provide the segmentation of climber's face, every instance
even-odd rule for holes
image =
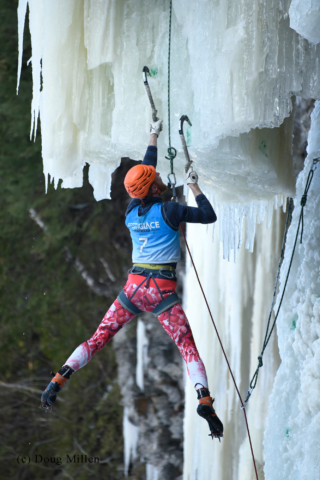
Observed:
[[[161,193],[164,193],[167,189],[168,188],[167,186],[162,180],[159,172],[156,172],[156,177],[155,182],[157,185]]]

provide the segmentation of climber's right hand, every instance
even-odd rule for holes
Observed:
[[[150,134],[156,134],[158,137],[163,128],[163,120],[159,120],[161,119],[158,120],[154,122],[151,122],[150,127]]]
[[[197,184],[198,182],[198,174],[193,170],[191,169],[187,172],[186,177],[186,181],[185,179],[186,184]]]

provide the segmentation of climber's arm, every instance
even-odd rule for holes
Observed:
[[[217,219],[216,215],[210,203],[201,190],[198,185],[198,176],[196,172],[192,170],[187,176],[186,182],[193,193],[198,206],[199,208],[181,205],[175,202],[165,202],[162,206],[162,214],[164,219],[169,226],[175,230],[179,229],[179,224],[182,222],[207,224],[214,223]]]
[[[159,135],[162,130],[162,120],[158,120],[157,122],[152,122],[150,125],[150,138],[146,153],[143,161],[142,164],[154,166],[156,169],[157,165],[157,140]]]
[[[183,222],[208,224],[213,223],[218,219],[210,203],[203,193],[199,193],[195,198],[198,206],[198,208],[194,207],[186,206],[179,204],[175,202],[166,202],[162,204],[162,214],[165,221],[169,226],[175,230],[178,230],[179,224]]]

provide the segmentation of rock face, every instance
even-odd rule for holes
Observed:
[[[307,99],[299,97],[296,97],[294,103],[293,128],[292,153],[294,173],[296,178],[303,169],[305,159],[307,155],[306,148],[308,143],[307,139],[311,124],[311,120],[310,116],[313,110],[315,101],[312,99]]]
[[[176,346],[153,315],[148,313],[143,313],[138,320],[135,319],[113,339],[118,365],[118,380],[123,398],[122,402],[127,412],[128,420],[139,429],[136,452],[130,460],[128,467],[129,478],[141,479],[146,478],[150,480],[157,478],[164,480],[172,480],[178,478],[182,474],[183,460],[183,433],[184,395],[182,359]],[[137,322],[142,322],[145,328],[145,337],[148,343],[147,352],[147,363],[144,367],[143,379],[144,385],[143,391],[137,384],[136,377],[137,353]],[[131,440],[125,438],[125,445]]]

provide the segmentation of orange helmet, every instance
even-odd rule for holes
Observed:
[[[124,182],[125,187],[129,195],[133,198],[142,198],[146,197],[149,191],[150,187],[156,178],[156,171],[154,167],[149,165],[144,165],[140,164],[131,168],[127,173]]]

